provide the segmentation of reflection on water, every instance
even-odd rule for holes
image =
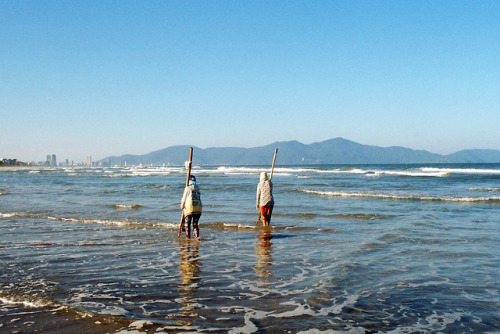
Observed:
[[[254,269],[257,275],[260,284],[269,284],[271,280],[272,273],[271,266],[273,261],[272,256],[272,249],[271,251],[272,241],[271,243],[272,235],[271,228],[268,226],[262,228],[260,235],[256,236],[258,240],[255,244],[255,249],[257,257],[257,261],[256,265]]]
[[[180,276],[179,290],[181,298],[180,302],[182,305],[182,314],[184,317],[178,321],[178,325],[188,326],[192,325],[195,320],[197,315],[195,311],[195,295],[200,278],[199,274],[201,265],[198,252],[199,243],[197,240],[183,239],[179,239],[179,246],[180,262],[179,266]]]

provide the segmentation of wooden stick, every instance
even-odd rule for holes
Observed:
[[[270,180],[271,182],[273,175],[273,174],[275,163],[276,158],[278,150],[278,148],[276,148],[275,151],[273,160],[271,173],[269,181]]]
[[[193,147],[190,147],[189,161],[186,181],[186,187],[190,186],[189,185],[189,181],[191,172],[192,162],[193,151]],[[179,227],[178,234],[178,238],[179,238],[183,227],[184,215],[184,210],[182,210],[182,213]]]
[[[272,179],[275,163],[276,158],[278,149],[277,147],[275,150],[272,166],[271,173],[269,181],[273,180]],[[256,222],[257,225],[261,218],[261,216],[260,211],[259,214],[258,218]]]

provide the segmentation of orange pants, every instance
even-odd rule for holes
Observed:
[[[270,224],[273,208],[273,206],[272,205],[269,205],[265,206],[261,206],[260,209],[260,213],[261,219],[263,222],[264,226],[268,226]]]

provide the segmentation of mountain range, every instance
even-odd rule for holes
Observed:
[[[447,155],[441,155],[422,150],[415,150],[398,146],[386,147],[373,146],[360,144],[343,138],[336,138],[325,141],[309,144],[305,144],[295,141],[276,142],[270,145],[252,148],[226,147],[218,147],[202,149],[194,146],[194,163],[201,165],[258,165],[269,164],[274,152],[274,148],[278,148],[279,164],[284,165],[319,164],[402,164],[425,163],[500,163],[500,150],[474,149],[461,151]],[[189,145],[181,145],[166,148],[142,155],[131,155],[113,156],[100,160],[101,163],[112,165],[140,165],[183,165],[189,157]]]

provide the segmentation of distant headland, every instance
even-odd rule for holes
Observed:
[[[268,164],[274,148],[279,148],[279,164],[285,165],[336,164],[406,164],[429,163],[500,163],[500,150],[476,149],[464,150],[448,155],[441,155],[422,150],[415,150],[398,146],[386,147],[373,146],[360,144],[343,138],[336,138],[310,144],[303,144],[297,141],[276,142],[269,145],[254,148],[220,147],[202,149],[195,147],[195,163],[202,165],[255,165]],[[98,161],[99,164],[111,166],[116,165],[183,165],[187,158],[189,145],[181,145],[166,148],[142,155],[132,155],[112,156]]]

